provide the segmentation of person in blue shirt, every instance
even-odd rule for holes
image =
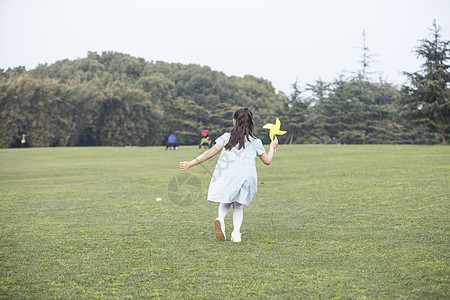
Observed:
[[[177,150],[179,146],[179,144],[178,140],[174,134],[171,134],[168,138],[167,142],[166,143],[166,150],[170,147],[171,150]]]

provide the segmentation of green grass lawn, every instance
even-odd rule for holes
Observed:
[[[258,159],[259,192],[250,207],[245,207],[241,243],[215,242],[213,225],[218,205],[205,200],[210,177],[217,159],[195,167],[187,172],[201,184],[201,193],[185,203],[182,196],[193,192],[188,189],[173,192],[169,184],[176,175],[182,174],[177,162],[191,159],[200,153],[199,147],[182,147],[177,151],[166,151],[161,147],[127,148],[53,148],[0,150],[0,298],[200,298],[324,298],[360,298],[364,299],[395,298],[446,299],[450,298],[449,265],[450,148],[442,146],[344,146],[280,145],[272,165],[266,166]],[[232,229],[232,211],[226,219],[228,238]]]

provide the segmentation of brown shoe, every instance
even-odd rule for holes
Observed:
[[[217,241],[221,241],[222,242],[226,240],[225,231],[224,221],[218,218],[214,220],[215,234]]]

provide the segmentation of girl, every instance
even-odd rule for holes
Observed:
[[[213,202],[220,202],[218,213],[218,217],[214,221],[216,239],[221,242],[226,240],[224,219],[233,203],[233,221],[234,229],[231,235],[231,240],[235,242],[241,242],[241,236],[240,229],[243,218],[243,204],[249,206],[256,194],[257,190],[257,176],[255,162],[255,157],[259,156],[262,161],[267,165],[271,164],[274,153],[279,141],[275,138],[270,145],[270,150],[267,155],[261,141],[255,137],[255,127],[252,112],[247,108],[241,108],[234,113],[233,120],[233,128],[230,133],[225,133],[216,140],[216,144],[210,149],[191,161],[187,162],[180,162],[180,169],[186,170],[209,159],[221,151],[221,153],[212,177],[208,192],[208,196],[207,200]]]

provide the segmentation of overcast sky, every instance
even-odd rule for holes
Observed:
[[[116,51],[143,58],[148,61],[161,61],[205,65],[229,75],[243,76],[249,74],[270,80],[276,89],[290,95],[292,83],[298,80],[301,85],[311,83],[320,78],[325,81],[333,81],[341,73],[354,71],[359,68],[362,55],[362,34],[365,29],[367,45],[374,61],[370,67],[375,79],[382,75],[384,79],[395,84],[405,83],[404,71],[412,72],[419,70],[420,62],[413,52],[420,39],[427,38],[434,18],[442,28],[442,39],[450,40],[450,0],[281,0],[110,0],[0,0],[0,69],[24,65],[28,70],[44,63],[51,64],[58,60],[84,58],[88,51]]]

